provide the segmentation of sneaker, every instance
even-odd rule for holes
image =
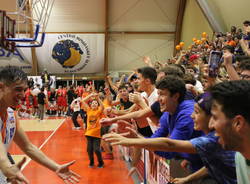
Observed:
[[[90,162],[88,166],[89,168],[93,168],[94,166],[94,162]]]
[[[103,158],[105,160],[113,160],[114,158],[113,153],[108,153],[104,155]]]
[[[80,130],[82,128],[80,127],[74,127],[71,129],[76,130]]]
[[[97,167],[98,168],[103,168],[104,166],[104,162],[100,163],[99,163]]]

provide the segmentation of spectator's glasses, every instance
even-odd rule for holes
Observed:
[[[250,80],[250,75],[244,74],[240,74],[241,79],[244,80]]]

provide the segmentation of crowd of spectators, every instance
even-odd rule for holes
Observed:
[[[243,21],[243,29],[232,26],[230,31],[226,33],[216,33],[210,38],[205,31],[201,35],[201,39],[192,38],[193,44],[185,48],[185,43],[181,42],[176,47],[177,52],[176,56],[165,61],[152,61],[147,55],[143,59],[146,66],[137,69],[128,76],[123,75],[116,83],[109,74],[105,79],[105,85],[95,89],[94,81],[90,81],[87,85],[65,87],[59,86],[58,90],[48,88],[48,76],[45,72],[43,77],[45,86],[29,85],[22,104],[19,108],[19,114],[25,113],[33,117],[38,113],[39,120],[43,120],[44,108],[48,115],[68,116],[72,118],[73,130],[85,129],[85,134],[88,141],[88,153],[90,161],[89,167],[94,167],[94,151],[99,161],[98,167],[102,168],[105,164],[101,159],[113,159],[111,144],[116,145],[134,146],[131,174],[136,170],[136,166],[141,155],[141,148],[152,150],[158,155],[167,159],[173,159],[178,158],[183,160],[182,166],[188,168],[191,175],[184,178],[176,178],[172,181],[177,184],[193,182],[227,184],[250,182],[250,168],[249,135],[250,121],[249,117],[250,91],[250,37],[250,21]],[[102,158],[99,148],[102,146],[107,155]],[[84,125],[79,124],[77,118],[79,114],[83,120]],[[102,135],[105,139],[100,141]],[[109,133],[114,131],[117,133]]]

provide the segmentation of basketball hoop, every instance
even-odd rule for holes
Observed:
[[[14,34],[10,34],[4,37],[2,37],[6,39],[2,39],[10,43],[16,47],[38,47],[42,46],[45,38],[45,32],[48,22],[52,9],[55,0],[16,0],[16,12],[7,12],[7,15],[11,15],[16,17],[15,22],[10,24],[13,25],[14,23],[14,30],[16,34],[12,36]],[[28,43],[19,44],[14,44],[17,42],[26,42]],[[40,37],[38,32],[42,33],[41,36]],[[41,39],[39,40],[38,41],[38,36]],[[9,16],[4,16],[7,17]]]

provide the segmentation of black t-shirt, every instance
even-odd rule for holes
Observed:
[[[34,81],[28,80],[28,82],[27,83],[29,88],[33,87],[34,85]]]
[[[56,100],[56,92],[51,92],[49,99],[50,102],[52,102]]]
[[[155,102],[151,105],[151,109],[154,114],[159,118],[161,117],[163,113],[160,111],[160,103],[157,101]]]
[[[46,97],[44,93],[42,92],[38,93],[38,97],[37,95],[38,99],[38,104],[40,104],[44,105],[45,103],[45,99]]]
[[[125,102],[123,99],[120,99],[120,101],[121,105],[125,108],[123,109],[129,109],[133,104],[133,103],[129,101],[129,100]]]
[[[68,100],[68,104],[71,104],[72,102],[76,97],[77,96],[74,92],[74,90],[69,90],[67,93]]]

